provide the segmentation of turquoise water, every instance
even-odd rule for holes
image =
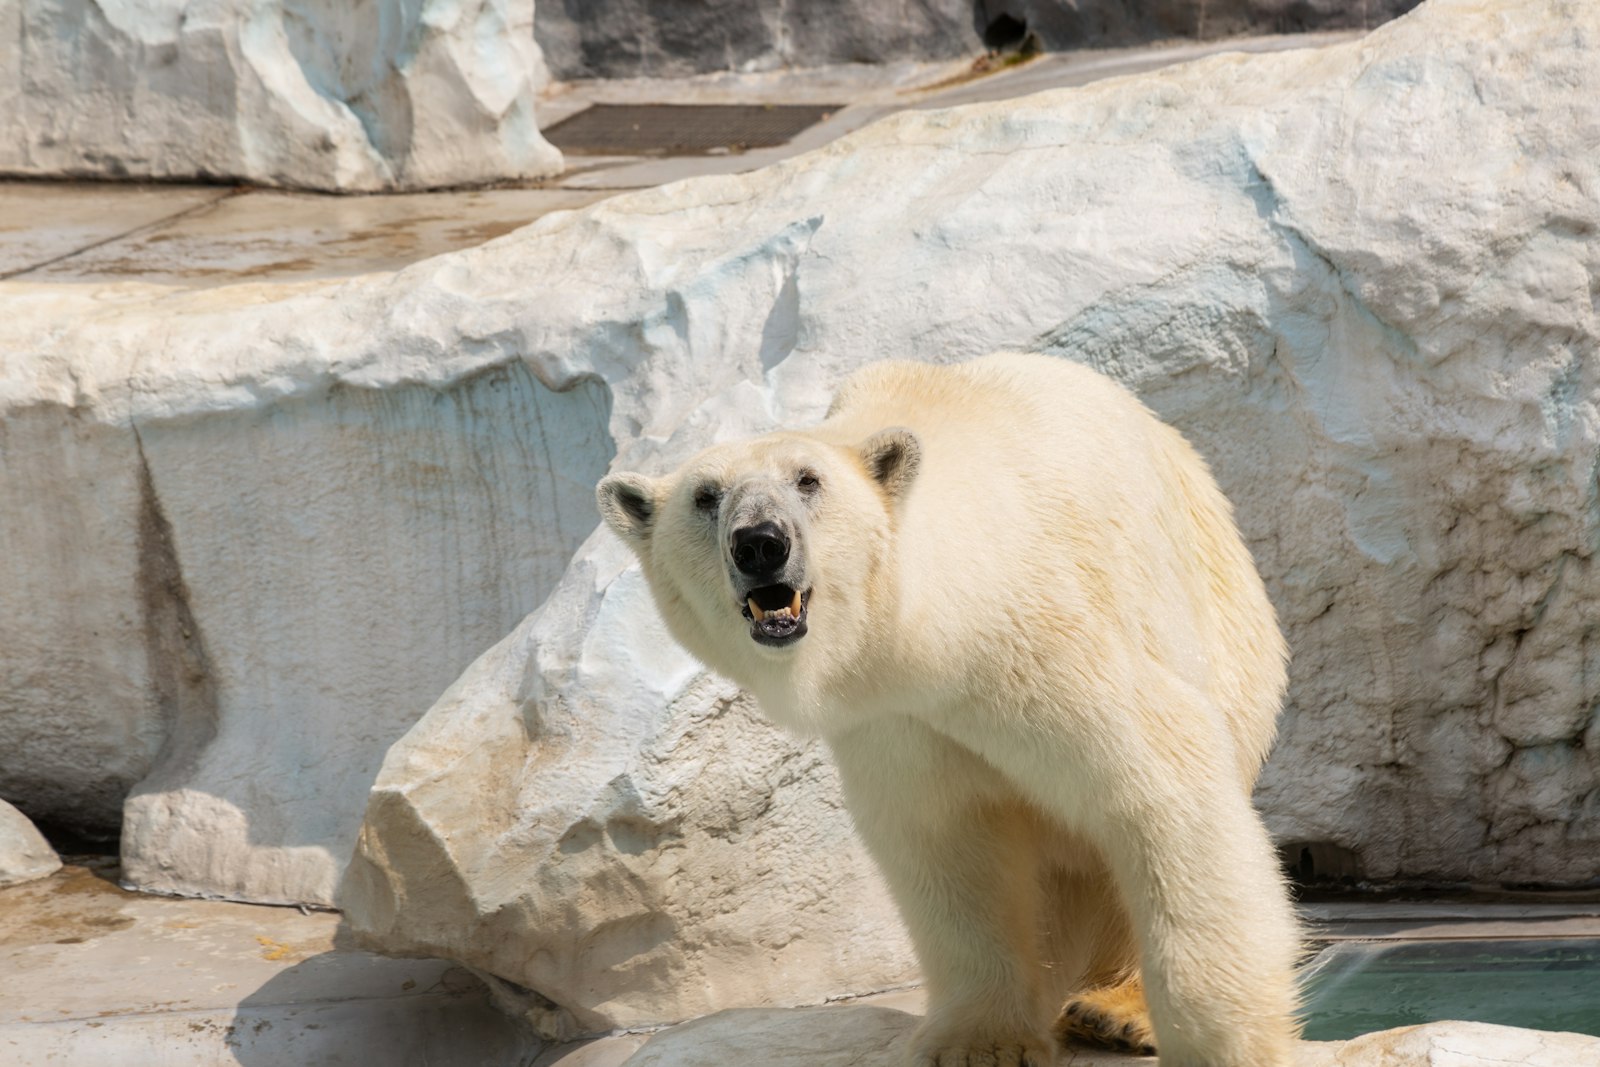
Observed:
[[[1494,941],[1475,940],[1334,944],[1315,959],[1305,981],[1305,1038],[1313,1040],[1345,1039],[1380,1030],[1440,1020],[1465,1020],[1600,1035],[1600,939]]]

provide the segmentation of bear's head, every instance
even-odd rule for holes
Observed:
[[[655,479],[633,473],[610,474],[596,489],[603,520],[636,552],[657,604],[674,636],[704,663],[767,700],[797,683],[796,669],[818,682],[834,670],[848,670],[892,610],[893,583],[888,565],[897,510],[914,479],[921,456],[919,441],[909,429],[885,429],[856,444],[830,440],[825,424],[814,432],[779,432],[750,441],[709,447],[669,475]]]

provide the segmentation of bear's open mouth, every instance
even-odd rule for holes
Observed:
[[[786,584],[775,584],[748,591],[742,610],[743,616],[751,622],[751,636],[759,643],[775,646],[788,644],[804,636],[807,630],[806,617],[811,591],[802,592]]]

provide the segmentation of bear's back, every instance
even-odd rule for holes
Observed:
[[[1250,778],[1270,745],[1285,680],[1283,642],[1251,557],[1237,534],[1230,509],[1200,455],[1122,386],[1089,368],[1047,356],[1005,352],[950,366],[889,362],[864,367],[841,388],[824,426],[838,443],[857,441],[891,425],[914,431],[923,450],[919,471],[901,507],[896,530],[902,617],[920,633],[931,664],[975,656],[1023,670],[1028,656],[1078,657],[1102,670],[1121,657],[1132,674],[1156,664],[1205,692],[1226,713]]]

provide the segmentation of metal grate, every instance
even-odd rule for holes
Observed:
[[[577,155],[700,155],[782,145],[804,130],[831,115],[841,105],[630,105],[596,104],[540,132],[561,151]]]

